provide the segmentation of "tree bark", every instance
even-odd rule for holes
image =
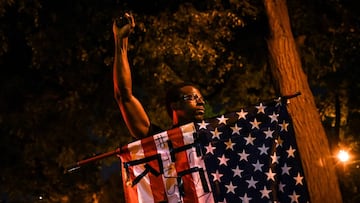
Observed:
[[[291,30],[287,8],[286,0],[264,0],[264,4],[268,19],[270,32],[267,41],[269,52],[271,70],[281,95],[290,95],[300,91],[301,95],[292,99],[288,105],[288,110],[292,118],[298,146],[298,150],[301,158],[310,197],[310,201],[315,203],[319,202],[334,203],[342,202],[341,195],[333,158],[325,132],[310,88],[305,74],[302,69],[301,60]]]

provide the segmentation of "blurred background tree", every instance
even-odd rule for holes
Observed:
[[[62,1],[26,0],[2,0],[0,4],[0,42],[1,90],[0,145],[3,152],[0,156],[1,168],[0,190],[2,202],[121,202],[122,188],[117,158],[109,158],[86,166],[72,174],[64,174],[64,169],[67,165],[91,156],[108,151],[132,141],[113,98],[112,75],[113,46],[112,21],[126,11],[130,11],[134,14],[137,26],[130,39],[129,56],[133,70],[135,92],[143,103],[153,122],[164,128],[169,127],[170,121],[163,106],[164,99],[162,93],[169,84],[186,79],[200,86],[207,101],[207,117],[234,110],[259,101],[277,96],[268,65],[265,37],[267,33],[267,21],[261,1],[204,1],[186,0],[182,1],[110,0],[97,1],[93,0]],[[319,0],[311,1],[288,1],[288,8],[294,35],[302,58],[303,68],[306,73],[334,151],[339,143],[351,147],[354,154],[358,153],[356,127],[359,123],[359,69],[359,15],[356,10],[358,2],[354,0],[326,1]],[[356,164],[348,168],[347,175],[340,176],[345,202],[353,202],[359,186],[359,172]]]

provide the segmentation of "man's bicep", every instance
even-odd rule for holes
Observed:
[[[149,118],[142,105],[138,100],[137,98],[133,97],[132,97],[128,99],[130,100],[124,101],[120,101],[119,104],[122,115],[126,125],[130,132],[133,137],[137,138],[141,138],[147,136],[149,132],[150,124]]]

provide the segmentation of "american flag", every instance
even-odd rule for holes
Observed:
[[[243,108],[238,111],[225,114],[196,123],[190,123],[131,143],[121,148],[120,156],[122,164],[122,173],[125,197],[126,202],[189,202],[193,203],[200,202],[267,202],[287,202],[294,203],[310,202],[305,179],[290,117],[281,98],[270,102],[263,102],[247,108]]]

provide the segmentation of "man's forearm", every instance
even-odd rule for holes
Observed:
[[[132,84],[131,73],[127,55],[127,52],[128,38],[116,38],[115,41],[115,45],[114,74],[113,72],[114,78],[114,83],[115,93],[116,93],[118,97],[122,97],[122,99],[125,99],[131,97],[132,93]]]

